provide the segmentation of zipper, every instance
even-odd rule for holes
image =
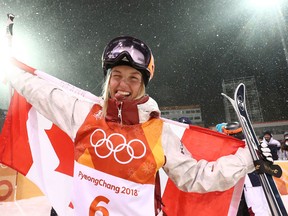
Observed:
[[[119,103],[117,102],[118,116],[118,120],[121,125],[122,125],[122,106],[123,102],[122,101]]]

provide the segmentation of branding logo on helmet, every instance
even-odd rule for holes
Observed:
[[[129,61],[125,55],[121,60],[124,61],[129,62]]]

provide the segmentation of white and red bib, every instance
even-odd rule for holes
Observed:
[[[123,125],[111,122],[106,122],[103,118],[99,118],[97,114],[100,109],[99,105],[95,105],[79,130],[75,142],[75,156],[74,179],[75,187],[73,203],[76,215],[94,215],[98,212],[102,215],[154,215],[154,199],[155,175],[158,169],[164,165],[164,155],[162,147],[161,138],[163,122],[159,119],[153,119],[143,124],[131,125]]]

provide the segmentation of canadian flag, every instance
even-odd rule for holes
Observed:
[[[74,146],[71,138],[54,124],[39,113],[20,95],[15,90],[11,101],[0,137],[0,163],[4,164],[18,171],[36,184],[47,197],[53,207],[59,215],[73,215],[71,199],[72,193],[72,187],[74,159]],[[90,100],[97,101],[101,99],[85,91],[41,71],[32,68],[20,62],[15,60],[14,64],[23,69],[59,86],[69,94]]]
[[[34,182],[48,198],[54,208],[58,211],[59,215],[70,215],[71,210],[69,206],[71,200],[72,188],[73,162],[73,142],[66,134],[36,111],[31,105],[27,103],[25,99],[15,92],[11,102],[0,138],[0,162],[16,170]]]
[[[220,191],[205,193],[192,193],[184,192],[178,189],[171,180],[167,177],[162,180],[162,199],[164,206],[164,211],[168,216],[179,215],[189,216],[194,215],[200,216],[237,215],[238,208],[242,193],[243,192],[244,178],[243,178],[233,187],[228,190],[221,192]],[[171,123],[173,130],[194,158],[198,160],[204,159],[208,161],[216,161],[219,157],[235,153],[239,147],[244,147],[245,143],[242,141],[208,129],[191,125],[182,127],[184,125],[169,120],[165,120]],[[165,175],[162,171],[161,173],[162,179]]]
[[[0,135],[0,162],[16,170],[24,175],[34,182],[42,191],[47,197],[58,214],[66,216],[73,215],[73,204],[71,204],[74,156],[73,141],[67,135],[51,122],[38,113],[25,99],[15,92],[12,99],[7,115],[4,126]],[[161,173],[161,177],[162,197],[166,214],[170,216],[181,215],[204,215],[236,215],[237,210],[243,187],[243,181],[240,181],[235,187],[223,192],[215,192],[203,194],[191,193],[186,193],[177,189],[164,173]],[[208,129],[195,126],[189,126],[171,120],[163,119],[170,124],[174,131],[196,160],[204,159],[211,161],[215,160],[223,155],[234,154],[238,148],[244,146],[244,142],[238,140]],[[35,74],[51,81],[72,92],[80,97],[88,97],[93,100],[100,100],[95,96],[91,96],[91,94],[65,83],[42,72],[36,70]]]

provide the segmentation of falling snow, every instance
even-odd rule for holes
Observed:
[[[0,23],[4,31],[6,23],[6,14],[10,12],[16,14],[14,29],[14,48],[26,63],[97,95],[101,94],[101,87],[103,80],[101,65],[101,59],[102,51],[106,43],[115,36],[124,35],[132,35],[145,41],[151,48],[155,57],[156,67],[155,77],[148,86],[147,92],[158,101],[160,106],[200,104],[202,111],[202,116],[207,126],[224,121],[224,108],[223,101],[220,95],[222,91],[221,86],[222,80],[254,75],[260,97],[261,106],[265,108],[263,113],[265,121],[288,119],[287,104],[288,77],[287,58],[288,33],[287,26],[288,5],[286,0],[279,7],[260,8],[253,7],[242,1],[229,1],[223,0],[206,2],[201,0],[179,1],[167,0],[149,1],[89,0],[85,1],[49,0],[36,1],[30,0],[1,0],[0,5]],[[271,99],[268,95],[273,95],[273,105]]]

